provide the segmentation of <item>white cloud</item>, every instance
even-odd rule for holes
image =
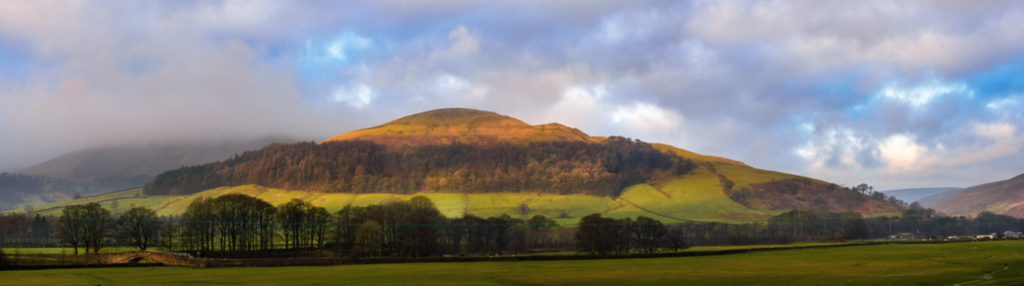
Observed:
[[[465,26],[458,26],[448,33],[448,37],[450,44],[447,49],[438,51],[431,55],[433,59],[448,59],[446,60],[460,59],[478,55],[480,51],[480,41],[477,36],[470,32],[470,30]]]
[[[878,145],[881,157],[887,165],[885,172],[894,173],[898,173],[907,172],[929,167],[919,162],[925,155],[928,150],[927,147],[917,144],[912,135],[902,134],[896,134],[890,136]]]
[[[354,108],[361,109],[369,106],[372,102],[376,95],[372,87],[364,84],[355,84],[351,85],[344,85],[337,88],[334,91],[331,98],[334,102],[345,103]]]
[[[1022,110],[1022,104],[1024,104],[1024,95],[1013,95],[993,100],[986,104],[986,107],[994,111],[1015,112]]]
[[[439,76],[438,76],[435,83],[437,92],[443,97],[452,97],[471,102],[479,102],[487,96],[488,90],[488,86],[478,85],[473,83],[462,77],[450,74],[444,74]]]
[[[972,95],[973,93],[964,83],[942,83],[934,80],[928,83],[907,88],[895,84],[891,84],[884,87],[878,94],[881,97],[892,100],[900,101],[915,107],[921,107],[940,97],[953,94],[963,94]]]
[[[654,131],[662,133],[670,133],[676,130],[682,120],[681,116],[674,112],[649,103],[636,103],[626,106],[617,106],[612,113],[612,122],[618,124],[624,124],[630,128],[638,131],[642,134],[648,135]]]
[[[215,27],[222,29],[242,29],[256,25],[262,25],[275,14],[275,11],[280,9],[280,2],[269,0],[225,0],[221,1],[215,1],[201,2],[194,16],[197,23],[208,26]]]

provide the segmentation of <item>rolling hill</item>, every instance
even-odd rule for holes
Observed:
[[[959,190],[961,188],[914,188],[910,189],[901,189],[884,191],[884,193],[889,196],[894,196],[901,200],[909,203],[918,202],[926,207],[930,206],[921,201],[925,198],[955,190]]]
[[[163,172],[184,166],[214,162],[245,151],[258,149],[274,142],[291,142],[295,140],[279,137],[269,137],[255,140],[243,140],[201,144],[167,144],[143,146],[112,146],[81,151],[68,154],[46,161],[0,179],[0,207],[8,209],[30,205],[37,205],[72,199],[76,193],[87,196],[140,187]]]
[[[596,137],[559,124],[530,125],[516,119],[491,112],[466,109],[440,109],[407,116],[379,126],[345,133],[318,143],[275,144],[218,162],[181,168],[162,173],[141,191],[133,190],[118,207],[134,204],[151,207],[164,214],[180,213],[191,199],[234,193],[247,193],[277,204],[296,197],[334,211],[349,204],[362,205],[408,199],[418,194],[430,197],[447,216],[470,214],[481,216],[504,214],[523,217],[539,214],[559,218],[560,224],[573,223],[584,215],[597,212],[609,217],[650,216],[668,222],[695,221],[743,222],[760,221],[792,209],[834,212],[857,211],[867,215],[899,213],[904,207],[868,197],[857,191],[815,179],[753,168],[739,161],[699,154],[664,144],[653,144],[621,137]],[[37,207],[51,211],[59,209],[59,205]]]
[[[954,188],[956,189],[951,189],[947,191],[935,194],[919,199],[918,201],[923,207],[930,208],[936,204],[946,200],[951,197],[967,189],[963,188]]]
[[[1004,214],[1024,219],[1024,174],[1012,178],[1004,181],[995,182],[967,188],[932,206],[936,210],[951,215],[973,216],[983,211],[989,211],[998,214]]]

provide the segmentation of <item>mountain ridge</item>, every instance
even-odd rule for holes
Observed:
[[[1024,219],[1024,173],[1006,180],[983,184],[968,188],[932,206],[936,210],[951,215],[974,216],[981,212],[988,211],[998,214],[1004,214]]]

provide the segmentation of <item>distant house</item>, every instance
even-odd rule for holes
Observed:
[[[997,235],[996,233],[993,233],[989,234],[980,234],[975,236],[976,241],[977,240],[986,239],[994,239],[998,236]]]
[[[1021,232],[1007,231],[1005,232],[1004,233],[1004,237],[1008,239],[1020,239],[1022,234]]]

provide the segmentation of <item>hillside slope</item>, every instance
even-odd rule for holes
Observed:
[[[946,200],[955,195],[967,189],[963,188],[954,188],[956,189],[951,189],[947,191],[939,193],[923,198],[919,199],[918,201],[923,207],[930,208],[939,203]]]
[[[910,189],[902,189],[883,191],[883,193],[889,196],[894,196],[899,199],[909,203],[918,202],[927,207],[922,200],[929,197],[954,190],[957,190],[961,188],[912,188]]]
[[[1024,174],[1004,181],[990,183],[968,188],[952,196],[947,199],[932,206],[933,209],[951,215],[959,215],[972,216],[984,211],[990,211],[994,213],[1008,215],[1020,218],[1024,218]]]
[[[163,172],[184,166],[214,162],[245,151],[258,149],[274,142],[291,142],[295,140],[280,137],[270,137],[262,139],[201,144],[171,144],[140,146],[113,146],[70,153],[30,167],[17,174],[10,174],[9,178],[19,176],[20,180],[0,179],[0,208],[9,209],[44,204],[70,199],[76,194],[87,196],[140,187]],[[32,181],[30,185],[24,182]]]
[[[160,173],[183,166],[214,162],[245,151],[258,149],[275,142],[291,142],[295,140],[281,137],[271,137],[255,140],[239,141],[210,144],[173,144],[142,146],[115,146],[93,149],[71,153],[33,166],[19,172],[26,175],[39,176],[62,179],[85,180],[93,180],[105,178],[145,177],[140,183],[150,180]],[[142,186],[138,183],[135,187]]]
[[[491,112],[463,109],[441,109],[408,116],[377,127],[349,132],[318,143],[276,144],[219,162],[182,168],[163,173],[145,187],[144,196],[192,196],[210,190],[251,185],[298,192],[399,197],[421,194],[438,197],[445,204],[464,206],[464,213],[485,214],[512,213],[523,203],[529,204],[532,197],[572,198],[574,208],[603,213],[612,217],[652,215],[665,220],[756,221],[784,211],[795,209],[835,212],[856,211],[869,215],[899,213],[904,207],[871,198],[854,190],[810,178],[753,168],[735,160],[699,154],[664,144],[652,144],[621,137],[593,137],[575,129],[556,124],[531,126],[516,119]],[[546,214],[575,213],[557,208]]]

